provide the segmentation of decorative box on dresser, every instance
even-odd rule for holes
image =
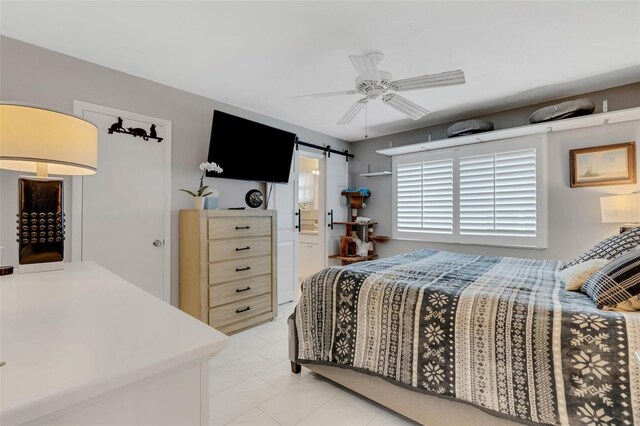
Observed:
[[[271,320],[277,315],[276,242],[276,215],[274,210],[180,210],[180,309],[229,335]]]

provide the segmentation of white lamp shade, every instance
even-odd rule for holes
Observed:
[[[602,220],[603,223],[636,223],[640,222],[640,194],[632,194],[601,197],[600,199]]]
[[[18,105],[0,104],[0,168],[24,172],[36,172],[37,163],[46,164],[49,174],[60,175],[88,175],[95,174],[97,169],[97,129],[93,124],[74,116],[39,108]]]

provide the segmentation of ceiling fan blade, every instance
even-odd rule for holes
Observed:
[[[381,59],[378,55],[367,55],[363,56],[355,55],[349,55],[349,59],[350,59],[359,76],[366,80],[379,81],[380,77],[379,72],[377,66]]]
[[[435,74],[424,75],[422,76],[397,80],[390,83],[390,88],[395,91],[406,91],[438,87],[463,84],[465,83],[465,78],[463,70],[456,70]]]
[[[323,98],[328,97],[338,96],[345,95],[352,95],[358,93],[354,90],[349,90],[345,91],[339,91],[319,93],[315,94],[303,95],[296,96],[292,98],[295,102],[296,101],[307,99]]]
[[[429,111],[416,104],[401,96],[396,94],[387,94],[382,97],[382,101],[386,104],[400,112],[408,116],[414,120],[417,120],[425,116]]]
[[[354,103],[340,119],[336,124],[339,125],[347,124],[351,122],[359,112],[360,112],[367,102],[367,98],[363,98]]]

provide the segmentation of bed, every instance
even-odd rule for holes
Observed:
[[[616,424],[625,425],[640,424],[640,367],[635,359],[640,347],[640,314],[598,310],[591,299],[582,293],[565,291],[557,275],[560,263],[556,261],[478,256],[430,250],[419,251],[374,261],[324,269],[304,281],[299,302],[290,320],[290,357],[294,371],[303,365],[422,424]]]

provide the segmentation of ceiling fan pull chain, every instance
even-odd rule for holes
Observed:
[[[368,103],[369,102],[365,103],[365,139],[369,138],[368,137]]]

